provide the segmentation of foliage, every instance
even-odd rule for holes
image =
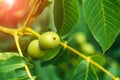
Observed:
[[[77,68],[73,78],[73,80],[80,80],[78,79],[85,80],[92,80],[90,79],[94,80],[98,80],[98,78],[93,68],[89,62],[83,60],[80,64],[78,68]]]
[[[119,24],[119,19],[120,21],[119,15],[120,17],[119,9],[120,11],[120,6],[118,2],[115,0],[98,0],[100,1],[96,0],[83,0],[83,8],[87,22],[92,33],[96,40],[98,41],[102,48],[104,52],[109,49],[112,44],[115,40],[115,39],[118,35],[120,30],[119,31],[120,27],[118,26]],[[102,34],[104,35],[101,35]]]
[[[53,0],[33,0],[32,8],[29,13],[27,17],[24,21],[19,24],[20,28],[16,27],[14,29],[9,27],[5,27],[0,24],[0,32],[1,30],[0,37],[0,80],[120,80],[120,68],[119,70],[120,64],[119,65],[120,57],[120,22],[119,24],[120,18],[120,0],[55,0],[51,2]],[[27,51],[28,46],[32,40],[38,39],[39,40],[42,33],[46,33],[48,31],[56,31],[61,39],[60,45],[53,49],[49,49],[45,55],[42,59],[35,59],[30,56]],[[7,22],[6,25],[10,25]]]

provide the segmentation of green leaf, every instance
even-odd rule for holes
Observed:
[[[84,60],[79,64],[79,65],[75,71],[73,78],[73,80],[98,80],[98,77],[96,73],[90,63]]]
[[[23,77],[11,79],[7,79],[10,80],[31,80],[29,77],[25,76],[23,76]],[[37,77],[32,77],[35,79]]]
[[[55,0],[54,7],[54,21],[57,29],[60,36],[63,36],[69,32],[75,25],[79,17],[79,7],[78,0]]]
[[[120,72],[117,71],[119,71],[119,67],[116,62],[111,62],[110,65],[107,70],[112,74],[116,76],[119,76],[116,74]],[[107,75],[104,75],[104,80],[112,80],[114,79],[110,79],[112,78]]]
[[[109,49],[113,42],[114,42],[120,31],[120,5],[116,0],[83,0],[83,8],[86,20],[88,24],[90,30],[93,35],[100,45],[102,47],[103,51],[104,52]]]
[[[10,57],[15,56],[19,56],[18,53],[12,52],[2,52],[4,53],[0,53],[0,60],[4,60]]]
[[[47,66],[45,65],[52,64],[57,65],[63,62],[67,62],[69,58],[69,55],[68,50],[65,49],[61,46],[59,46],[49,52],[48,55],[47,54],[45,58],[44,58],[42,63],[40,64],[43,66]],[[49,56],[49,54],[50,54],[50,55]]]
[[[58,71],[56,66],[52,65],[48,65],[44,67],[43,67],[39,65],[41,63],[39,61],[35,61],[33,62],[34,66],[34,72],[37,76],[37,79],[35,80],[61,80],[59,74],[58,76]]]
[[[16,75],[15,71],[11,71],[7,73],[0,73],[0,80],[5,80],[10,79],[16,77]]]
[[[51,60],[58,55],[58,54],[62,48],[62,46],[59,46],[51,50],[49,50],[46,54],[48,55],[44,55],[46,56],[41,60],[45,62]]]
[[[91,59],[97,63],[102,66],[105,65],[106,61],[106,60],[105,56],[100,54],[99,52],[98,54],[94,55],[91,56]],[[91,66],[93,66],[95,71],[99,71],[101,70],[94,65]]]
[[[18,56],[13,56],[9,58],[0,62],[0,72],[2,73],[6,73],[16,69],[24,67],[27,62],[26,59]]]
[[[106,62],[105,56],[104,56],[99,53],[98,54],[91,56],[91,59],[95,61],[97,63],[101,65],[104,65]]]

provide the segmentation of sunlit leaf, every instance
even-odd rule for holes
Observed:
[[[19,56],[18,53],[12,52],[2,52],[4,53],[0,53],[0,60],[4,60],[10,57],[15,56]]]
[[[13,56],[9,58],[0,62],[0,72],[2,73],[6,73],[16,69],[24,67],[27,62],[26,59],[23,58],[18,56]]]
[[[78,0],[55,0],[54,7],[54,18],[55,24],[59,34],[62,36],[68,33],[75,25],[79,17],[79,11]]]
[[[11,79],[7,79],[10,80],[31,80],[29,77],[25,76],[23,76],[23,77]],[[35,79],[37,77],[32,77]]]
[[[73,80],[98,80],[98,77],[95,71],[94,70],[94,69],[89,62],[88,62],[84,60],[79,64],[79,65],[75,71],[73,78]]]
[[[102,47],[103,51],[104,52],[109,49],[113,42],[114,42],[120,31],[120,5],[116,0],[83,0],[83,8],[86,20],[88,24],[90,30],[93,35],[100,45]]]

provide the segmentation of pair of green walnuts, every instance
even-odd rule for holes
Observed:
[[[36,39],[30,42],[27,49],[28,53],[28,55],[35,59],[40,59],[45,58],[43,57],[47,54],[44,54],[48,52],[46,51],[48,51],[55,48],[56,47],[60,44],[60,38],[58,34],[54,32],[50,31],[51,32],[46,32],[41,35],[39,39]]]

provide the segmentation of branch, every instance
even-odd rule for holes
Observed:
[[[33,18],[32,15],[33,17],[34,11],[35,11],[37,6],[39,6],[37,4],[39,0],[36,0],[35,2],[34,0],[34,4],[28,16],[27,17],[27,18],[24,23],[22,28],[25,29],[25,27],[28,27]],[[41,0],[40,1],[41,3]]]
[[[73,48],[62,42],[60,44],[65,48],[69,49],[69,50],[78,55],[89,62],[94,65],[105,73],[109,76],[114,80],[119,80],[119,78],[118,78],[113,75],[103,67],[88,57],[84,55],[78,51]]]
[[[25,28],[25,32],[27,32],[33,35],[39,39],[40,36],[41,35],[32,29],[28,27],[29,28]]]
[[[18,29],[12,29],[1,26],[0,27],[0,31],[5,33],[13,35],[14,31]]]
[[[13,37],[14,35],[15,42],[20,56],[23,57],[22,51],[20,47],[19,40],[18,31],[15,31]],[[31,80],[34,80],[31,74],[27,65],[24,66],[26,71],[28,75]]]

